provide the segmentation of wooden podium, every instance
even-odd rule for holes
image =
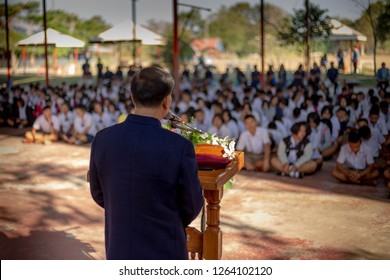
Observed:
[[[243,168],[244,162],[244,152],[235,152],[237,157],[228,164],[225,169],[221,169],[209,171],[199,171],[199,179],[203,188],[206,201],[206,228],[204,232],[199,231],[193,227],[186,228],[187,240],[187,248],[191,259],[196,259],[217,260],[221,259],[222,253],[222,232],[219,226],[220,224],[220,203],[223,196],[223,186],[228,181]],[[213,154],[213,155],[222,156],[224,152],[222,147],[205,144],[198,144],[196,147],[196,153]]]

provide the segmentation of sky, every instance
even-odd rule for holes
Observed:
[[[100,15],[110,24],[115,25],[131,18],[131,12],[132,0],[46,0],[46,5],[48,10],[53,9],[59,9],[75,13],[83,18],[89,18],[95,15]],[[145,25],[149,19],[160,20],[172,22],[172,0],[137,0],[136,4],[137,18],[137,23]],[[344,17],[352,19],[356,19],[361,15],[360,8],[351,0],[311,0],[314,4],[319,4],[321,8],[325,8],[329,10],[329,15],[332,16]],[[212,13],[218,11],[222,5],[230,6],[238,2],[248,2],[252,4],[259,3],[259,0],[179,0],[179,3],[183,3],[210,8]],[[265,3],[271,3],[283,8],[289,13],[293,13],[293,9],[303,7],[305,0],[264,0]],[[26,2],[29,0],[9,0],[10,4],[21,2]],[[189,11],[191,8],[179,7],[179,11]],[[206,17],[211,13],[203,11],[202,16]]]

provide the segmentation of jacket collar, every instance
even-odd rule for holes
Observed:
[[[129,114],[126,119],[126,123],[140,123],[140,124],[156,126],[161,127],[161,123],[160,120],[156,119],[156,118],[144,116],[133,114]]]

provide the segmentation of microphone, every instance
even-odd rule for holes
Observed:
[[[172,111],[169,111],[165,117],[163,118],[166,120],[168,120],[172,122],[177,122],[181,123],[183,122],[180,117],[179,117],[172,113]]]
[[[199,133],[204,133],[204,132],[196,128],[191,126],[188,124],[183,122],[181,118],[172,113],[170,110],[164,118],[165,120],[169,120],[171,123],[172,128],[175,128],[187,131]]]

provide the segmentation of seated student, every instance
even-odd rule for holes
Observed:
[[[112,125],[112,119],[110,118],[110,114],[107,112],[105,112],[104,113],[102,104],[98,102],[94,102],[93,105],[93,110],[92,115],[93,121],[95,125],[96,131],[97,132],[103,129]]]
[[[340,128],[339,133],[337,140],[338,145],[340,146],[347,141],[348,134],[351,128],[349,126],[349,117],[347,111],[343,108],[339,108],[336,113],[336,116],[338,120]]]
[[[226,137],[231,137],[231,133],[227,126],[223,123],[223,119],[222,114],[218,114],[214,115],[211,128],[209,128],[208,133],[212,134],[216,134],[219,137],[225,138]]]
[[[87,143],[92,143],[96,130],[91,114],[87,112],[85,106],[81,105],[77,105],[75,108],[76,115],[74,121],[74,126],[73,133],[71,137],[64,136],[64,140],[68,143],[77,145]]]
[[[52,114],[51,107],[47,106],[43,108],[43,114],[38,117],[34,122],[33,127],[31,131],[26,132],[24,143],[43,143],[48,144],[54,142],[58,140],[58,135],[60,128],[60,123],[57,117]]]
[[[379,177],[379,171],[375,169],[374,164],[374,160],[371,151],[366,144],[362,144],[361,138],[359,134],[353,129],[349,134],[348,138],[348,142],[341,147],[338,159],[337,158],[336,169],[332,173],[333,177],[342,182],[348,183],[359,184],[376,185],[375,179]]]
[[[385,140],[384,136],[382,135],[376,127],[370,127],[369,128],[367,119],[360,118],[357,123],[358,124],[359,132],[363,140],[367,145],[367,146],[371,148],[373,157],[377,159],[380,155],[380,151]],[[368,130],[366,128],[362,130],[360,130],[360,129],[367,126]]]
[[[271,163],[272,167],[276,169],[281,176],[288,175],[291,177],[302,178],[305,173],[307,175],[312,174],[316,171],[317,167],[316,162],[312,160],[313,151],[313,147],[307,137],[307,127],[305,122],[299,122],[294,124],[291,128],[292,137],[287,137],[283,139],[280,143],[278,147],[277,156],[271,159]]]
[[[12,110],[13,112],[12,117],[8,119],[8,125],[12,127],[19,128],[27,127],[29,123],[28,120],[27,111],[27,107],[24,100],[22,98],[18,98],[17,100],[16,98],[16,105],[14,109]]]
[[[244,120],[245,125],[247,130],[242,133],[238,141],[236,149],[241,151],[245,151],[245,169],[249,171],[253,171],[255,170],[267,172],[270,167],[270,155],[271,151],[270,142],[271,142],[267,130],[260,127],[258,127],[258,123],[253,115],[247,115]]]
[[[198,129],[205,132],[208,131],[209,127],[209,126],[206,122],[205,113],[203,109],[199,109],[195,111],[194,116],[194,120],[193,125]]]
[[[388,131],[385,119],[380,115],[380,110],[379,106],[373,105],[370,110],[369,113],[369,120],[368,118],[369,123],[369,127],[376,127],[385,138],[387,141],[388,135]]]
[[[311,128],[311,132],[309,136],[309,139],[312,145],[314,150],[312,159],[316,161],[317,165],[321,165],[323,159],[329,159],[337,150],[338,146],[336,143],[332,144],[332,140],[331,136],[330,129],[325,123],[321,122],[320,116],[315,112],[313,112],[308,115],[308,124]]]
[[[63,103],[60,108],[61,112],[58,116],[60,123],[60,135],[63,140],[65,135],[69,137],[70,137],[72,133],[74,120],[74,115],[72,111],[70,111],[69,104],[67,103]]]

